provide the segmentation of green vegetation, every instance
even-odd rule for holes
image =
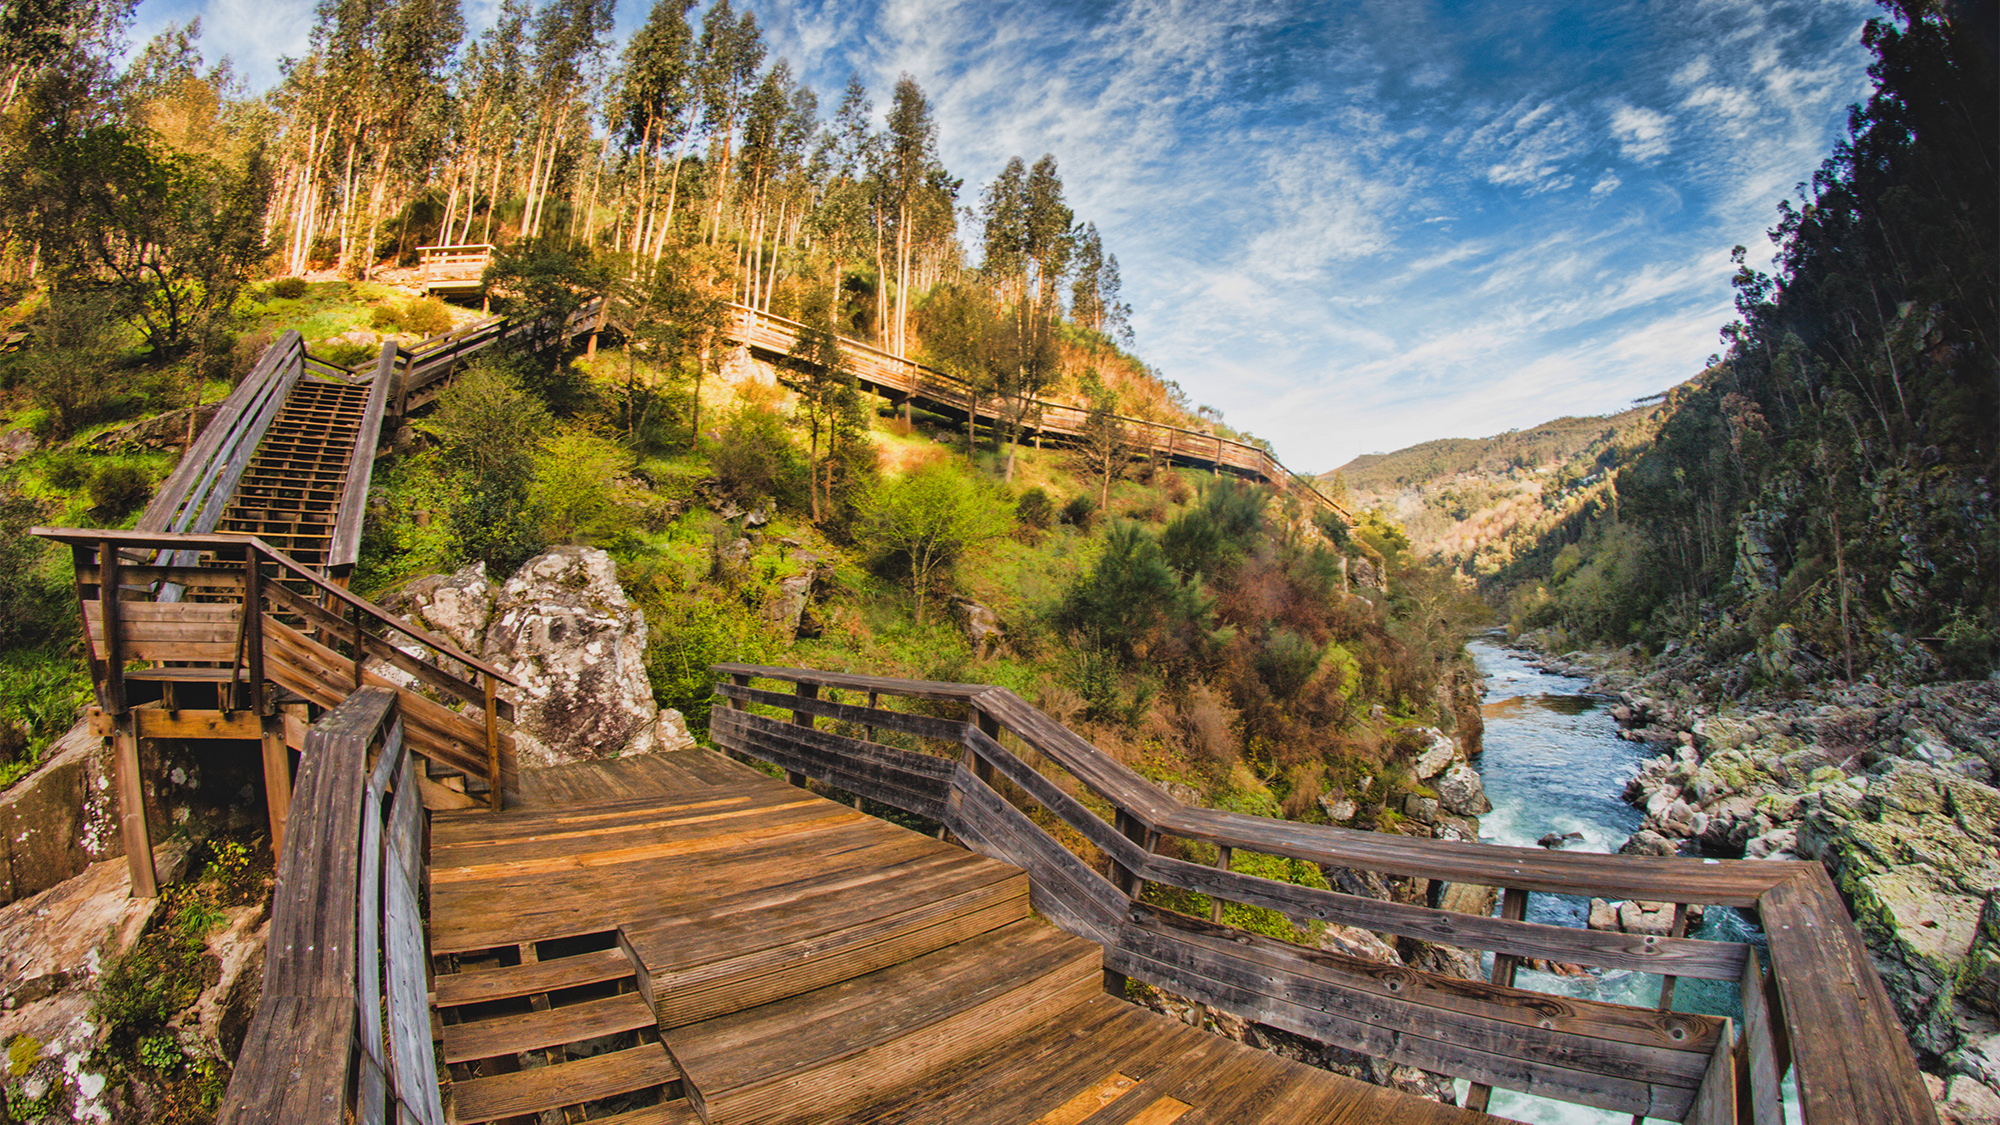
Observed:
[[[2000,205],[1990,187],[2000,141],[1994,61],[1976,29],[1941,7],[1911,2],[1867,25],[1876,91],[1850,118],[1851,137],[1824,164],[1798,203],[1778,207],[1776,277],[1741,267],[1735,279],[1740,320],[1723,330],[1726,348],[1700,376],[1669,393],[1656,440],[1635,457],[1622,458],[1603,500],[1578,509],[1495,575],[1518,628],[1560,630],[1558,643],[1694,641],[1717,658],[1736,658],[1789,624],[1801,651],[1786,660],[1785,676],[1853,678],[1871,670],[1902,678],[1987,675],[2000,657],[2000,525],[1991,502],[2000,396],[1992,361],[2000,304],[1992,247],[2000,244]]]

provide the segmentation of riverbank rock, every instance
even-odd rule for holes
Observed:
[[[954,616],[964,632],[975,659],[989,659],[997,655],[1005,639],[1004,626],[998,614],[988,607],[972,599],[961,596],[955,599],[953,605]]]
[[[1824,861],[1849,902],[1885,984],[1920,1053],[1942,1058],[1961,1045],[1955,1006],[1965,1002],[1992,1011],[2000,985],[2000,907],[1994,904],[2000,881],[2000,791],[1947,771],[1900,761],[1872,777],[1860,793],[1846,786],[1824,788],[1811,797],[1795,845],[1800,856]]]
[[[1467,763],[1462,761],[1453,765],[1434,782],[1439,804],[1447,811],[1464,816],[1479,816],[1493,811],[1493,806],[1485,793],[1480,774]]]

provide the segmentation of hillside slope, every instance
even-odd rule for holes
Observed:
[[[1356,509],[1377,509],[1403,526],[1419,555],[1440,555],[1445,563],[1471,575],[1491,575],[1534,551],[1556,529],[1612,504],[1610,476],[1650,444],[1666,414],[1665,406],[1651,403],[1609,416],[1559,418],[1533,427],[1475,439],[1439,439],[1392,452],[1363,455],[1320,477],[1338,495],[1342,490]]]

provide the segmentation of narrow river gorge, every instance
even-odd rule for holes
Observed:
[[[1481,637],[1467,645],[1483,678],[1484,751],[1477,764],[1494,811],[1481,819],[1482,839],[1493,844],[1533,847],[1550,834],[1565,836],[1565,850],[1614,853],[1643,821],[1643,813],[1621,799],[1626,783],[1656,752],[1651,746],[1623,740],[1609,710],[1612,700],[1589,693],[1587,681],[1538,669],[1522,653]],[[1661,978],[1636,972],[1613,971],[1570,977],[1523,970],[1516,980],[1521,986],[1541,991],[1644,1006],[1657,1004]],[[1534,1124],[1630,1123],[1630,1115],[1605,1113],[1554,1101],[1495,1091],[1491,1113]],[[1678,1010],[1740,1017],[1733,989],[1713,982],[1682,979],[1676,986],[1673,1007]],[[1755,922],[1733,909],[1713,907],[1691,937],[1763,943]],[[1538,894],[1530,898],[1530,920],[1582,928],[1588,920],[1588,898]]]

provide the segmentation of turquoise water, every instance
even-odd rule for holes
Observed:
[[[1514,652],[1483,638],[1467,646],[1484,675],[1484,752],[1477,764],[1494,811],[1480,820],[1483,841],[1531,848],[1546,834],[1580,834],[1565,844],[1565,850],[1612,854],[1640,826],[1644,814],[1621,799],[1625,784],[1658,750],[1621,739],[1609,709],[1614,700],[1588,694],[1586,681],[1537,670]],[[1662,978],[1637,972],[1609,971],[1575,979],[1523,970],[1517,977],[1518,986],[1553,993],[1649,1007],[1657,1005]],[[1497,1090],[1488,1111],[1502,1117],[1546,1125],[1630,1124],[1631,1117]],[[1740,1018],[1734,987],[1717,982],[1682,980],[1675,986],[1674,1009]],[[1731,908],[1710,907],[1696,937],[1763,944],[1755,923]],[[1580,927],[1586,924],[1589,899],[1536,893],[1530,900],[1531,921]]]

